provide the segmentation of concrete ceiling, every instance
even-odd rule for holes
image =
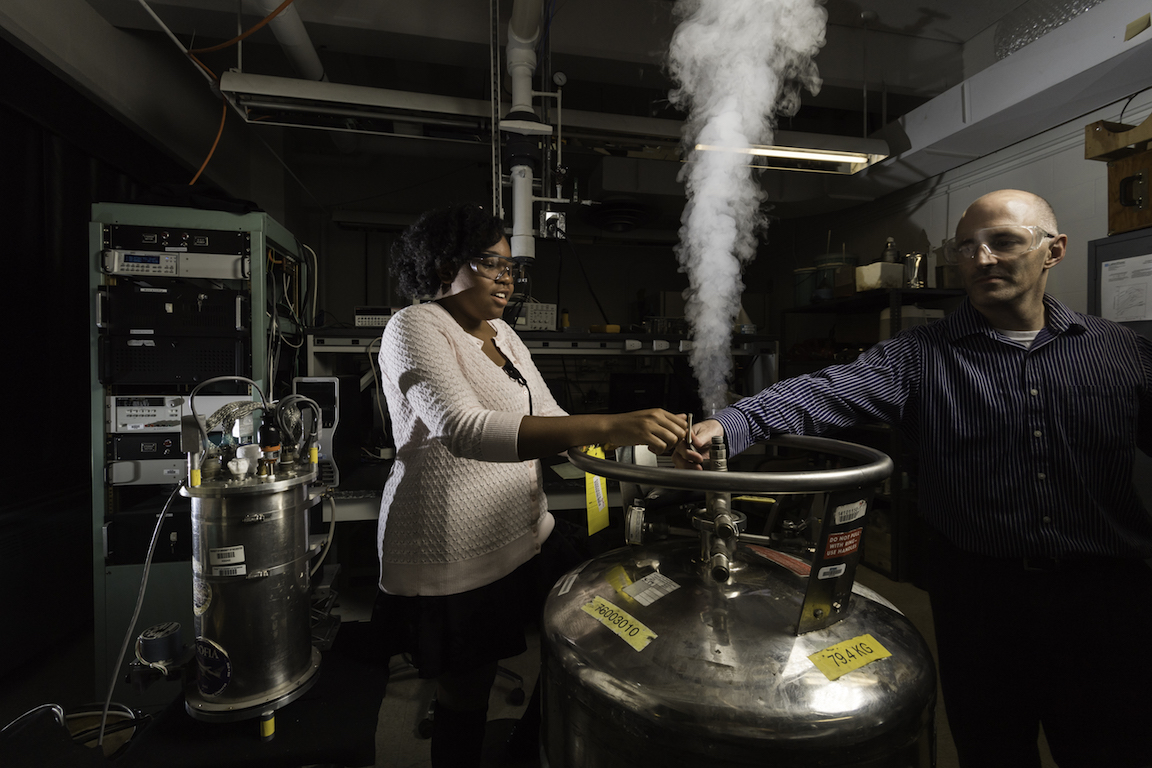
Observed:
[[[851,179],[781,172],[765,174],[765,188],[772,191],[774,214],[784,218],[822,214],[880,196],[923,177],[1020,138],[1007,135],[982,148],[972,137],[952,161],[923,163],[914,154],[922,119],[983,72],[1000,67],[988,81],[1004,81],[1008,70],[997,55],[997,47],[1019,38],[1020,20],[1036,21],[1054,3],[1033,0],[879,0],[827,0],[826,43],[816,60],[824,86],[817,95],[805,94],[798,114],[781,120],[779,129],[844,136],[881,136],[906,156]],[[489,99],[491,18],[489,3],[469,0],[297,0],[296,7],[331,82],[483,101]],[[639,119],[673,127],[683,117],[668,104],[669,81],[662,65],[675,24],[672,0],[559,0],[545,4],[553,10],[544,69],[565,74],[563,110],[594,115],[610,124]],[[565,160],[570,177],[586,195],[611,193],[604,178],[630,177],[638,207],[648,210],[642,225],[675,230],[682,200],[675,179],[675,155],[661,152],[676,147],[674,136],[649,148],[598,146],[592,131],[572,130]],[[289,128],[282,140],[285,161],[305,183],[323,184],[315,178],[325,168],[349,169],[360,164],[349,156],[487,157],[487,138],[471,149],[454,142],[417,142],[389,137],[355,135],[335,143],[323,132]],[[214,0],[150,0],[149,5],[184,45],[196,47],[228,39],[264,14],[254,0]],[[246,73],[295,78],[296,72],[267,27],[238,47],[201,57],[217,72],[236,67]],[[157,23],[133,0],[85,0],[111,26],[142,35],[159,35]],[[1062,84],[1044,82],[1017,95],[1022,104],[1032,96],[1048,98]],[[503,41],[512,0],[502,0],[499,33]],[[1094,5],[1094,0],[1067,0],[1062,11]],[[976,128],[970,114],[956,125]],[[1079,70],[1100,64],[1094,59],[1078,65]],[[1117,99],[1130,84],[1116,83]],[[1132,2],[1111,0],[1100,7]],[[1048,67],[1040,58],[1029,66]],[[1015,74],[1023,82],[1037,78]]]

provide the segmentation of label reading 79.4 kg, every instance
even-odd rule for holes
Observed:
[[[890,657],[891,653],[886,649],[870,634],[865,634],[831,646],[808,656],[815,666],[830,680],[835,680],[843,675],[880,659]]]

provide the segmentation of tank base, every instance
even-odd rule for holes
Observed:
[[[185,692],[185,710],[195,719],[207,722],[232,722],[260,717],[264,713],[282,708],[299,698],[315,684],[321,661],[321,652],[315,648],[311,648],[311,663],[296,679],[256,696],[223,701],[218,697],[205,697],[194,684]]]

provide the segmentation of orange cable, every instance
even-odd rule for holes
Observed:
[[[246,31],[228,41],[211,47],[186,50],[187,55],[197,65],[210,75],[218,82],[220,78],[200,60],[195,54],[213,52],[235,44],[246,38],[267,24],[289,6],[295,0],[285,0],[274,11]],[[223,108],[220,124],[215,140],[204,161],[195,175],[189,183],[191,187],[200,177],[214,153],[222,136],[228,109],[228,100],[221,95]]]
[[[189,183],[189,186],[194,185],[201,175],[212,157],[216,149],[222,135],[228,110],[228,103],[226,99],[221,97],[223,108],[219,128],[214,142],[198,171]]]
[[[211,47],[189,50],[188,54],[213,52],[230,46],[237,43],[246,38],[267,24],[289,6],[294,0],[284,0],[284,2],[271,13],[253,26],[239,35],[227,41]]]

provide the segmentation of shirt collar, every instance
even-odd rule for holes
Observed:
[[[487,321],[494,331],[493,341],[502,354],[516,366],[520,366],[520,360],[516,358],[514,352],[510,349],[510,345],[502,343],[501,326],[495,322]],[[472,335],[465,332],[464,335],[468,337],[475,345],[479,349],[483,349],[483,341]]]
[[[966,298],[962,305],[949,317],[949,333],[951,341],[956,341],[964,337],[978,334],[994,337],[998,334],[985,317],[975,309],[970,300]],[[1074,312],[1061,302],[1046,293],[1043,298],[1046,314],[1045,330],[1052,336],[1058,336],[1066,332],[1082,332],[1085,326],[1079,314]]]

